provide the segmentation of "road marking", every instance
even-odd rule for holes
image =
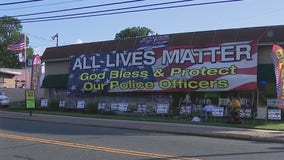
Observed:
[[[92,150],[99,151],[115,153],[128,155],[135,156],[145,157],[152,158],[159,158],[171,160],[201,160],[203,159],[193,158],[189,158],[170,156],[172,155],[160,154],[147,152],[143,152],[139,151],[122,149],[116,148],[105,147],[92,145],[83,144],[71,142],[61,141],[48,139],[38,138],[27,136],[16,135],[12,134],[8,134],[0,133],[0,137],[5,138],[21,140],[33,142],[43,143],[45,144],[60,145],[60,146],[76,148]]]

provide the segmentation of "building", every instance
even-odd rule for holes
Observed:
[[[24,69],[16,69],[4,68],[0,68],[0,88],[30,88],[30,77],[31,73],[30,68]]]
[[[45,76],[42,86],[45,90],[44,97],[49,98],[57,98],[66,100],[69,105],[74,106],[78,100],[94,100],[102,103],[117,102],[133,104],[146,103],[153,106],[159,103],[170,103],[170,97],[173,95],[181,95],[190,92],[195,103],[207,97],[212,97],[213,99],[224,98],[232,93],[238,92],[239,96],[251,99],[255,97],[256,90],[260,90],[262,97],[271,98],[276,98],[275,80],[274,67],[270,55],[273,43],[283,44],[284,40],[284,25],[277,26],[266,26],[258,27],[229,29],[206,31],[169,34],[118,40],[114,40],[62,46],[47,48],[42,56],[42,60],[45,64]],[[166,56],[167,60],[158,63],[177,63],[177,70],[173,70],[174,66],[166,68],[166,67],[159,71],[166,74],[166,69],[170,69],[173,76],[171,81],[163,81],[157,89],[155,84],[143,82],[139,83],[136,77],[145,78],[149,78],[149,72],[138,72],[133,69],[129,74],[120,69],[112,70],[114,68],[120,66],[122,62],[128,69],[135,65],[138,67],[150,65],[156,70],[160,70],[159,66],[153,67],[158,60],[152,58],[162,55]],[[113,72],[112,78],[119,78],[121,79],[113,82],[113,91],[102,83],[96,83],[101,80],[110,82],[104,71],[97,73],[95,69],[101,70],[96,53],[104,56],[108,61],[106,70],[111,69]],[[184,75],[178,75],[186,79],[189,73],[193,77],[198,72],[206,74],[200,79],[205,78],[212,86],[203,87],[207,83],[197,78],[193,83],[182,80],[175,82],[173,78],[177,72]],[[238,69],[239,73],[242,68],[234,68],[236,63],[243,60],[246,53],[246,62],[240,65],[244,65],[244,69],[248,76],[234,75],[233,77],[233,70]],[[188,70],[178,66],[187,63],[194,63],[200,67],[197,71],[192,67]],[[212,78],[218,79],[221,74],[227,74],[237,80],[225,79],[221,81],[208,80]],[[84,80],[84,91],[77,90],[75,94],[71,93],[76,88],[70,89]],[[240,84],[235,87],[228,87],[227,83],[236,82],[240,83],[244,80],[245,84]],[[79,75],[77,83],[68,81],[72,77],[74,73]],[[167,88],[166,83],[171,83],[176,87]],[[230,60],[236,52],[240,52],[239,57],[235,57]],[[72,72],[71,64],[74,71],[79,68],[81,72]],[[94,69],[93,74],[88,71],[89,68]],[[162,51],[161,48],[167,48],[167,51]],[[131,54],[131,56],[124,56],[125,53]],[[160,54],[155,56],[154,51]],[[154,79],[163,78],[155,76]],[[187,85],[187,87],[181,87],[181,85]],[[221,55],[222,60],[217,58]],[[253,79],[247,80],[249,76]],[[253,55],[258,57],[249,57]],[[82,61],[79,61],[81,55]],[[215,64],[221,64],[221,67]],[[135,86],[134,89],[129,86]],[[230,69],[231,73],[227,73]],[[216,82],[218,86],[216,90]],[[199,86],[196,88],[195,84]]]

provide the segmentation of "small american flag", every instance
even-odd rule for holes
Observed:
[[[24,35],[20,38],[22,39],[20,39],[14,44],[9,44],[7,48],[8,50],[15,51],[20,51],[25,50],[25,35]]]

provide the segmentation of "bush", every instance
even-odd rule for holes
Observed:
[[[59,100],[57,99],[50,99],[48,103],[48,108],[53,111],[55,111],[59,109]]]
[[[128,107],[128,111],[132,112],[137,111],[138,106],[134,105],[129,105]]]
[[[97,107],[98,107],[98,103],[96,102],[88,102],[86,106],[86,109],[87,113],[97,113],[98,112]]]

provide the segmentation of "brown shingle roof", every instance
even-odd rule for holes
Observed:
[[[219,43],[239,41],[258,40],[259,43],[279,43],[284,42],[284,25],[277,26],[270,26],[247,28],[230,29],[207,31],[194,32],[182,33],[170,34],[169,46],[193,45],[197,46],[202,45],[206,45]],[[107,52],[114,51],[133,50],[137,48],[139,44],[140,38],[131,38],[133,39],[118,40],[114,40],[97,42],[71,45],[55,47],[47,48],[42,56],[43,61],[67,59],[72,55],[80,55],[86,53],[90,53]]]

